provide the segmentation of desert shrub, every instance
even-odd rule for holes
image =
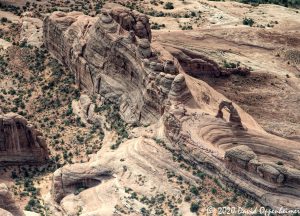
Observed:
[[[198,189],[194,186],[193,186],[189,189],[191,190],[189,191],[195,195],[199,195],[199,193]]]
[[[198,177],[203,180],[205,178],[206,174],[202,172],[197,172],[195,175]]]
[[[151,29],[154,29],[159,30],[159,29],[167,27],[164,25],[166,24],[162,24],[154,23],[151,25]]]
[[[191,198],[188,194],[186,197],[185,195],[184,201],[186,202],[190,202],[191,200]]]
[[[287,7],[300,8],[300,0],[238,0],[242,3],[250,4],[254,5],[265,4],[274,4],[283,6]]]
[[[2,17],[1,20],[2,23],[4,23],[8,21],[9,20],[5,17]]]
[[[199,203],[192,203],[191,202],[190,211],[194,213],[198,211],[200,206],[199,207]]]
[[[170,10],[175,8],[174,7],[174,6],[172,2],[169,2],[165,3],[164,9]]]
[[[217,192],[218,191],[214,188],[211,189],[212,194],[216,194]]]
[[[246,25],[251,26],[252,27],[254,23],[254,20],[251,18],[246,18],[246,16],[243,20],[243,24]]]
[[[240,65],[239,61],[238,63],[228,62],[225,60],[223,62],[223,66],[226,68],[233,68],[231,69],[236,68],[238,68]]]
[[[245,207],[248,208],[253,208],[255,206],[255,202],[251,200],[249,200],[245,203]]]
[[[278,161],[277,164],[278,165],[283,165],[283,162],[282,161]]]

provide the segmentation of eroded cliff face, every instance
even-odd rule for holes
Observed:
[[[229,102],[224,96],[217,93],[205,83],[186,75],[187,64],[182,65],[181,59],[173,56],[165,50],[154,49],[149,37],[138,37],[134,27],[126,29],[123,25],[122,16],[118,17],[112,10],[104,7],[101,16],[93,18],[77,13],[69,13],[55,12],[44,20],[44,29],[45,45],[53,55],[70,68],[76,76],[78,87],[92,95],[97,93],[120,103],[120,113],[126,122],[156,123],[151,129],[152,134],[141,132],[134,135],[136,139],[131,139],[114,152],[104,147],[91,161],[82,165],[71,165],[60,169],[54,173],[51,199],[56,207],[72,214],[74,210],[73,205],[84,206],[84,212],[108,213],[102,205],[122,202],[122,190],[127,186],[134,187],[134,176],[139,174],[137,170],[141,171],[153,185],[164,181],[161,173],[167,168],[175,171],[178,167],[172,167],[173,161],[165,156],[164,149],[148,137],[158,135],[167,141],[171,149],[193,165],[201,167],[213,176],[220,176],[225,181],[242,189],[265,205],[275,208],[296,208],[300,206],[300,174],[299,143],[287,140],[268,134],[259,127],[255,121],[235,104]],[[104,189],[103,202],[92,207],[87,199],[92,191],[98,196]],[[75,189],[83,185],[85,190],[79,196],[73,195]],[[151,183],[143,188],[144,192],[151,189]],[[106,186],[117,188],[115,192],[108,190]],[[227,116],[222,112],[223,108],[228,110]],[[129,159],[123,165],[118,161],[122,161]],[[204,72],[211,69],[204,67]],[[190,182],[194,180],[187,176]],[[130,16],[137,16],[133,12]],[[164,58],[160,57],[164,51]],[[163,188],[170,187],[163,184]],[[147,145],[151,150],[147,151]]]
[[[159,59],[159,55],[152,49],[149,37],[143,38],[143,34],[138,32],[149,32],[148,25],[134,24],[132,24],[134,30],[127,31],[121,27],[124,23],[121,12],[119,18],[116,17],[118,13],[104,10],[100,17],[93,18],[77,13],[73,13],[65,14],[61,12],[54,13],[44,21],[44,30],[45,44],[51,53],[62,62],[66,64],[76,75],[77,84],[82,89],[86,90],[91,94],[98,94],[111,99],[119,103],[122,115],[125,121],[132,123],[139,121],[145,123],[150,123],[156,121],[163,112],[166,100],[172,84],[177,72],[172,59],[163,62]],[[130,16],[137,20],[142,19],[141,16],[131,12]],[[140,26],[137,32],[135,25]],[[115,19],[110,16],[113,12]],[[120,26],[115,20],[118,20],[121,24]],[[127,9],[125,13],[130,13]],[[143,22],[148,22],[146,18]]]
[[[36,130],[33,126],[29,124],[25,118],[17,114],[11,113],[7,113],[9,114],[0,115],[0,165],[9,164],[34,163],[40,163],[45,161],[48,157],[48,152],[46,144],[40,132]]]
[[[118,4],[110,3],[106,3],[104,6],[105,10],[108,11],[109,15],[124,29],[127,31],[133,31],[137,37],[142,38],[148,39],[151,43],[152,37],[152,35],[149,20],[147,16],[138,12],[122,6]]]

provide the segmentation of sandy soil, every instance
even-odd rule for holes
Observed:
[[[175,10],[168,10],[177,13],[183,12],[187,10],[202,11],[200,20],[193,22],[194,18],[189,18],[194,30],[181,31],[174,27],[183,21],[172,17],[151,17],[152,21],[160,24],[164,23],[166,27],[160,30],[153,30],[154,41],[160,42],[166,47],[185,48],[202,53],[222,65],[224,60],[228,62],[239,62],[243,65],[252,69],[250,77],[233,76],[225,78],[198,77],[239,105],[250,114],[269,132],[293,139],[299,139],[300,131],[300,117],[299,108],[300,68],[299,64],[300,48],[300,27],[299,10],[272,5],[262,5],[255,7],[234,2],[187,1],[184,5],[181,1],[174,1]],[[255,22],[253,27],[243,25],[242,21],[244,17],[252,18]]]

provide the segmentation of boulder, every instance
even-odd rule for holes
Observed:
[[[282,183],[284,179],[284,176],[274,167],[268,164],[263,164],[257,168],[257,172],[259,175],[259,176],[268,181],[274,183]]]
[[[165,69],[164,68],[163,64],[155,62],[150,62],[150,68],[155,71],[161,72]]]
[[[175,66],[173,61],[169,60],[168,60],[164,62],[164,72],[174,74],[178,73],[177,72],[177,70],[176,66]]]
[[[184,102],[185,101],[192,97],[192,96],[186,84],[184,75],[182,74],[178,74],[175,78],[173,82],[172,81],[171,89],[169,93],[169,97],[171,100],[180,101]]]
[[[256,154],[254,153],[252,149],[247,146],[243,145],[239,145],[241,146],[237,146],[230,149],[225,152],[225,159],[231,166],[235,165],[236,166],[244,169],[248,169],[248,162],[256,158]]]
[[[140,58],[144,59],[142,58],[150,58],[152,54],[152,53],[149,41],[146,39],[141,39],[140,41],[139,39],[137,50],[137,54]]]

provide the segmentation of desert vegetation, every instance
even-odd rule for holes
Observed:
[[[35,212],[45,216],[53,214],[52,203],[61,211],[73,215],[88,214],[95,210],[123,215],[181,215],[185,213],[205,216],[207,207],[241,207],[248,210],[262,206],[256,193],[267,196],[271,193],[267,186],[281,185],[284,189],[289,172],[293,172],[298,162],[294,154],[297,149],[299,131],[298,96],[299,61],[298,16],[299,0],[241,0],[234,2],[227,1],[155,0],[120,1],[116,0],[25,1],[12,3],[0,2],[0,115],[14,112],[30,122],[25,129],[33,127],[39,132],[35,139],[44,138],[49,158],[39,164],[5,164],[0,167],[0,180],[6,183],[22,210]],[[245,150],[256,163],[256,172],[248,176],[249,169],[243,169],[243,175],[239,175],[241,167],[233,158],[228,157],[227,151],[246,144],[250,149]],[[278,156],[270,156],[269,151],[262,157],[259,151],[252,151],[253,142],[268,149],[279,147]],[[122,5],[114,15],[111,10],[101,11],[111,2]],[[281,193],[274,191],[276,199],[290,199],[292,189]],[[139,50],[149,52],[147,57],[139,58]],[[57,10],[63,12],[49,18],[48,23],[45,18]],[[129,30],[134,30],[136,39],[129,39]],[[78,11],[87,16],[81,16],[71,11]],[[226,105],[222,113],[221,105],[225,100]],[[96,200],[91,208],[89,200]],[[0,135],[0,145],[5,140]],[[263,186],[252,183],[261,181]],[[24,127],[16,122],[16,128]],[[284,203],[293,206],[293,201]],[[285,159],[284,154],[294,160]],[[267,177],[271,169],[272,178]],[[251,163],[245,160],[243,164]]]

